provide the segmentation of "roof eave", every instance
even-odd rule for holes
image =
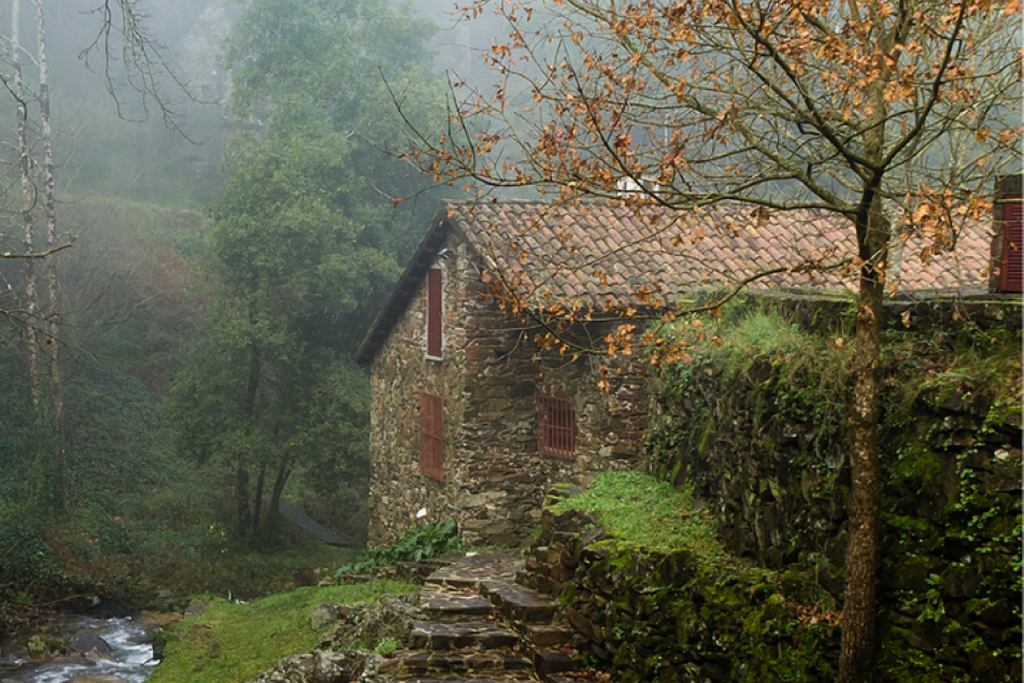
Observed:
[[[393,328],[405,310],[447,238],[450,222],[448,216],[448,206],[446,202],[435,216],[428,231],[421,240],[391,292],[388,299],[376,317],[356,352],[356,360],[358,364],[365,367],[371,364]]]

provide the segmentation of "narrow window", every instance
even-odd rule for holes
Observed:
[[[442,358],[442,326],[443,318],[442,295],[442,279],[443,271],[439,268],[433,268],[428,271],[427,288],[426,352],[428,358],[439,360]]]
[[[538,400],[538,451],[542,454],[571,459],[574,458],[575,417],[572,399],[558,398],[547,396],[541,396]]]
[[[1006,202],[1002,204],[1003,236],[1003,249],[1001,263],[1001,291],[1006,292],[1022,292],[1022,275],[1024,275],[1024,260],[1022,256],[1024,252],[1024,229],[1022,229],[1022,197],[1006,197]]]
[[[443,481],[443,399],[439,396],[432,395],[424,392],[421,396],[421,418],[420,459],[419,468],[421,473],[436,479]]]

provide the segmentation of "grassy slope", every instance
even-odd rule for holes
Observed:
[[[233,604],[219,598],[201,615],[187,619],[177,627],[166,649],[164,661],[157,667],[149,683],[237,683],[256,677],[283,657],[312,650],[320,633],[312,631],[309,625],[309,614],[316,605],[331,603],[354,603],[374,600],[384,593],[410,593],[419,589],[415,585],[391,581],[379,581],[374,583],[324,588],[302,588],[257,600],[247,604]]]
[[[610,471],[598,474],[584,492],[556,504],[551,510],[558,513],[574,509],[583,509],[595,514],[611,535],[628,545],[661,553],[669,553],[681,547],[697,551],[706,559],[724,559],[725,553],[715,536],[714,523],[709,510],[696,510],[690,491],[677,489],[646,474],[626,471]]]

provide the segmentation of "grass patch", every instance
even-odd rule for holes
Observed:
[[[619,471],[609,471],[597,475],[584,492],[566,499],[552,506],[551,510],[557,514],[573,509],[583,509],[597,517],[611,536],[628,545],[666,554],[681,548],[690,549],[709,559],[725,559],[726,554],[715,534],[714,522],[709,510],[697,510],[689,490],[675,488],[670,484],[643,473]]]
[[[752,310],[739,307],[720,318],[695,327],[692,320],[675,322],[668,330],[668,337],[686,342],[698,365],[711,367],[726,374],[722,381],[729,382],[740,376],[747,376],[759,360],[767,360],[776,366],[782,382],[799,382],[824,389],[844,385],[848,379],[853,358],[853,344],[843,331],[828,335],[808,331],[786,317],[785,312],[772,308],[756,308]]]
[[[952,391],[961,387],[985,388],[998,402],[1019,404],[1022,393],[1021,330],[1017,327],[997,327],[982,329],[972,322],[964,322],[957,325],[934,330],[927,334],[917,334],[896,330],[887,330],[883,336],[883,353],[888,374],[887,378],[896,395],[892,402],[908,406],[921,394],[932,394],[941,402]]]
[[[318,604],[371,602],[384,593],[414,593],[420,588],[412,584],[392,581],[377,581],[372,583],[319,588],[309,587],[274,595],[245,604],[235,604],[217,598],[203,614],[185,620],[175,630],[165,652],[165,658],[148,680],[152,683],[235,683],[253,678],[269,668],[283,657],[312,650],[321,631],[310,630],[309,613]]]

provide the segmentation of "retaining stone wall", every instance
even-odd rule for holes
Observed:
[[[884,479],[879,597],[882,619],[879,632],[891,652],[907,652],[976,681],[1021,680],[1021,406],[994,404],[992,391],[967,381],[959,389],[946,393],[924,392],[901,414],[894,406],[884,417],[879,438]],[[784,388],[771,381],[772,367],[769,359],[750,370],[748,389],[724,394],[715,373],[690,372],[691,390],[659,395],[647,446],[652,470],[679,483],[688,482],[718,517],[721,536],[733,552],[779,570],[814,568],[815,580],[841,605],[847,533],[846,511],[849,476],[844,457],[847,446],[842,429],[822,431],[822,424],[773,413],[769,422],[755,420],[757,401],[772,403]]]
[[[699,683],[726,681],[799,681],[821,683],[836,679],[841,638],[840,614],[821,585],[813,568],[792,569],[774,574],[705,567],[690,550],[660,555],[626,548],[607,538],[599,520],[578,509],[557,515],[544,511],[539,539],[530,547],[526,567],[517,579],[520,583],[560,597],[568,621],[574,627],[573,646],[620,682]],[[998,683],[1021,680],[1020,629],[1019,603],[976,598],[949,618],[923,619],[900,608],[907,595],[896,595],[883,589],[880,608],[880,680],[907,682],[926,680]],[[949,583],[944,573],[942,579],[943,600],[958,601],[977,588],[980,568]]]
[[[835,680],[841,633],[822,612],[814,623],[800,611],[816,597],[807,593],[808,581],[790,576],[788,581],[766,579],[764,572],[745,573],[704,567],[693,553],[683,549],[671,554],[657,554],[623,547],[607,537],[598,520],[577,509],[556,516],[544,511],[540,537],[532,547],[519,582],[561,596],[566,618],[575,630],[573,645],[599,668],[610,671],[615,682],[701,683],[729,681],[798,681],[820,683]]]

